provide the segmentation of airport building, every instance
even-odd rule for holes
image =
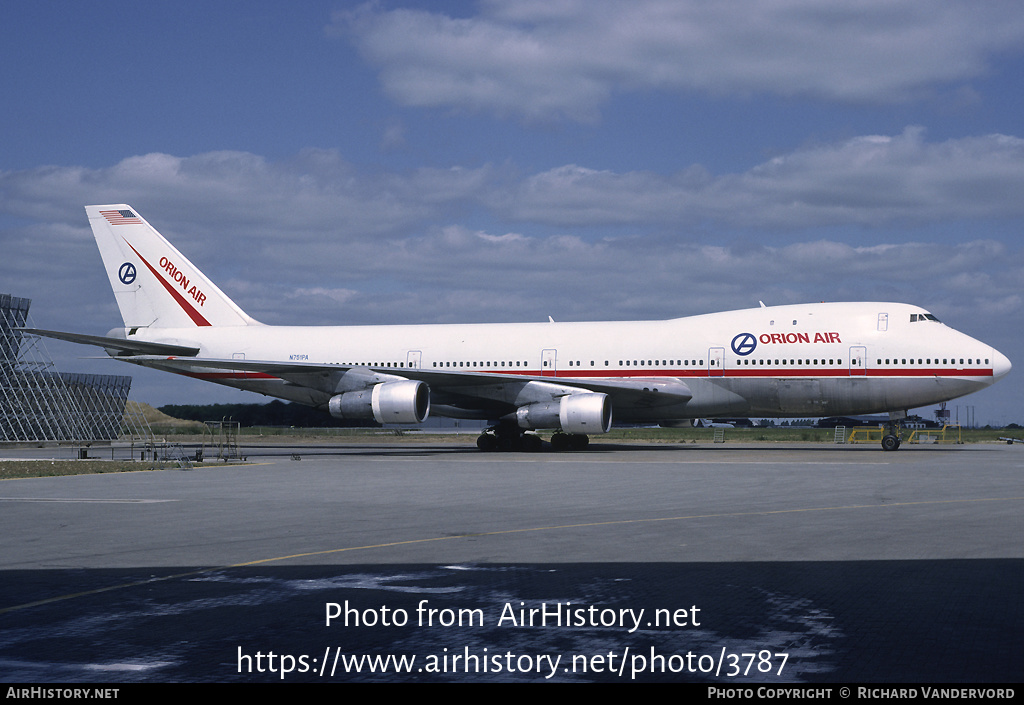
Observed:
[[[0,442],[66,442],[85,443],[116,440],[121,432],[125,406],[131,383],[131,376],[62,373],[57,371],[38,336],[26,334],[20,329],[32,326],[29,317],[30,299],[0,293]]]

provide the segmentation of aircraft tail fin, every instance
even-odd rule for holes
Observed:
[[[127,204],[86,206],[86,212],[126,328],[186,328],[196,326],[225,326],[258,325],[257,321],[248,316],[209,279]]]

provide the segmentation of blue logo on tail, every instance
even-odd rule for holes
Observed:
[[[118,275],[119,279],[123,284],[128,285],[134,282],[137,276],[137,271],[135,265],[127,261],[120,266]]]

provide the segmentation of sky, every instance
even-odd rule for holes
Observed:
[[[268,325],[660,319],[756,306],[814,301],[897,301],[921,305],[949,325],[993,345],[1021,366],[1024,266],[1024,14],[1015,0],[740,0],[723,4],[692,0],[511,0],[504,2],[136,1],[2,3],[0,55],[0,291],[33,299],[31,315],[37,327],[105,335],[121,321],[82,207],[91,204],[128,202],[249,314]],[[45,347],[61,370],[133,375],[132,398],[154,404],[266,401],[263,397],[92,357],[97,351],[49,340]],[[984,423],[1024,422],[1020,370],[986,391],[949,403],[955,414]]]

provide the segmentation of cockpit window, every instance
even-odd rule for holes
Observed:
[[[929,313],[922,313],[920,314],[911,314],[910,318],[910,322],[926,321],[926,320],[930,321],[939,322],[939,320],[933,315]]]

